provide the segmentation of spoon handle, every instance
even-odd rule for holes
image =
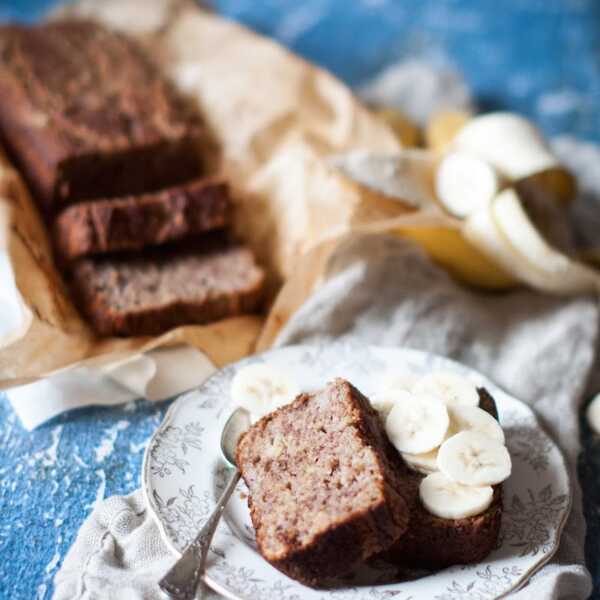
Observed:
[[[195,539],[188,546],[174,565],[159,582],[159,587],[171,598],[175,600],[193,600],[200,578],[203,573],[211,542],[224,509],[240,478],[240,472],[236,469],[231,476],[213,511]]]

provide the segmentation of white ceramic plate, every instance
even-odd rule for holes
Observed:
[[[454,567],[415,579],[415,573],[406,573],[398,582],[398,571],[383,563],[341,582],[339,588],[329,591],[312,590],[290,579],[272,567],[258,554],[245,497],[246,488],[241,482],[227,508],[214,540],[205,579],[208,585],[225,596],[237,600],[320,600],[396,598],[418,600],[491,599],[500,597],[521,585],[552,556],[557,547],[561,531],[570,509],[570,486],[563,458],[558,448],[539,426],[530,408],[504,392],[483,376],[468,368],[439,356],[402,348],[364,347],[351,342],[324,346],[289,346],[246,359],[215,374],[201,388],[182,397],[174,403],[148,445],[144,459],[142,483],[147,503],[168,545],[177,553],[181,552],[202,525],[224,485],[228,470],[220,454],[219,439],[222,428],[231,411],[229,393],[231,378],[240,367],[253,362],[266,361],[287,372],[305,392],[317,389],[336,376],[345,377],[368,396],[376,392],[383,378],[392,373],[423,374],[435,370],[452,371],[469,377],[479,386],[485,386],[495,398],[513,462],[513,473],[504,485],[504,511],[500,546],[479,565]]]

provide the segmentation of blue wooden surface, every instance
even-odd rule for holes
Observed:
[[[464,71],[481,108],[506,108],[519,111],[535,119],[549,134],[568,133],[600,142],[600,2],[593,0],[428,0],[415,1],[279,0],[220,0],[215,3],[221,12],[276,38],[308,58],[329,68],[352,85],[361,83],[389,61],[415,56],[443,64],[453,64]],[[22,429],[4,397],[0,396],[0,600],[26,600],[51,598],[51,582],[80,525],[97,498],[126,493],[138,487],[144,443],[159,423],[169,403],[153,405],[141,401],[110,409],[84,409],[65,415],[29,434]],[[589,526],[586,550],[589,566],[597,583],[595,597],[600,599],[600,441],[582,425],[584,450],[579,465]],[[11,19],[33,21],[55,2],[51,0],[0,0],[0,21]]]
[[[482,108],[509,108],[534,118],[551,134],[566,132],[600,142],[600,3],[596,0],[337,0],[264,0],[213,0],[213,4],[223,13],[281,41],[309,59],[325,66],[351,84],[360,83],[388,62],[406,56],[416,56],[457,65],[464,70]],[[0,0],[0,19],[34,20],[53,4],[55,0]]]

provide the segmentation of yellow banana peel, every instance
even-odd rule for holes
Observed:
[[[458,132],[472,117],[471,113],[466,111],[454,110],[444,110],[436,113],[430,118],[425,128],[425,138],[426,146],[437,154],[441,154],[445,152]]]
[[[429,226],[422,226],[408,225],[399,227],[395,233],[419,244],[429,255],[432,259],[443,267],[458,280],[471,286],[483,289],[500,291],[510,289],[518,286],[518,281],[486,256],[483,252],[464,238],[459,229],[441,225]]]
[[[374,113],[384,121],[392,130],[403,146],[408,147],[419,146],[421,139],[421,133],[419,128],[399,110],[389,107],[382,107],[374,110]]]

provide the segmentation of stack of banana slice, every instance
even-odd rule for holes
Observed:
[[[599,291],[600,273],[573,259],[564,251],[553,245],[531,216],[529,198],[534,197],[544,203],[555,222],[568,217],[557,208],[565,208],[577,193],[574,177],[561,165],[538,129],[526,119],[516,114],[501,112],[474,117],[466,112],[453,111],[435,114],[425,128],[426,150],[407,147],[396,158],[402,177],[386,177],[373,165],[385,162],[388,174],[391,157],[374,157],[371,164],[363,160],[363,168],[350,169],[346,174],[364,185],[396,198],[408,207],[427,209],[428,200],[424,199],[422,182],[431,178],[433,188],[428,202],[447,214],[448,222],[433,226],[400,225],[396,229],[397,233],[418,243],[439,263],[464,282],[488,289],[508,289],[522,283],[548,293],[564,295]],[[418,184],[419,194],[412,194],[412,186],[405,184],[412,177]],[[386,119],[395,131],[397,118],[392,121],[387,113]],[[423,165],[430,165],[430,176],[424,175]],[[406,135],[398,136],[406,143]]]
[[[474,516],[487,510],[493,499],[493,486],[508,478],[512,468],[510,456],[505,446],[504,432],[496,420],[479,406],[479,394],[475,386],[469,379],[450,373],[434,373],[416,380],[409,378],[398,379],[385,387],[372,403],[384,421],[388,437],[410,468],[426,475],[420,484],[419,492],[422,503],[429,512],[443,518],[458,519]]]
[[[492,502],[494,485],[506,479],[511,474],[511,458],[505,446],[504,432],[495,419],[479,407],[479,393],[471,381],[450,373],[435,373],[422,378],[396,375],[383,384],[382,391],[370,401],[384,422],[388,437],[410,468],[426,475],[420,485],[420,496],[424,506],[433,514],[443,518],[464,518],[484,512]],[[299,393],[299,388],[292,378],[281,370],[265,362],[258,362],[242,367],[234,376],[231,386],[232,403],[249,411],[253,422],[293,400]]]

